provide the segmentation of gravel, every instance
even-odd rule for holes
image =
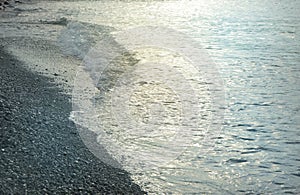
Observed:
[[[86,147],[79,136],[75,124],[68,119],[71,109],[70,96],[66,95],[55,83],[53,79],[31,72],[24,68],[21,62],[17,60],[0,47],[0,163],[0,194],[102,194],[145,194],[138,185],[134,184],[128,172],[105,164],[95,157]]]

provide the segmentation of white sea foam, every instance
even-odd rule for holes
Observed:
[[[27,6],[37,11],[27,11],[20,13],[18,19],[20,23],[15,24],[15,17],[7,18],[1,18],[0,36],[20,37],[25,36],[50,40],[56,40],[57,33],[66,26],[35,23],[37,20],[51,21],[64,17],[71,21],[78,21],[114,27],[118,29],[126,29],[130,27],[150,25],[155,26],[167,26],[186,33],[201,42],[221,67],[222,76],[225,80],[229,107],[222,135],[215,135],[215,139],[218,143],[215,149],[207,155],[203,155],[203,142],[197,142],[190,147],[186,154],[174,161],[172,165],[142,174],[135,174],[131,176],[146,190],[155,194],[164,193],[177,194],[215,194],[248,193],[268,194],[277,193],[292,193],[299,194],[299,183],[297,178],[298,152],[295,148],[298,140],[299,114],[298,104],[299,90],[299,38],[298,34],[299,24],[298,19],[299,1],[282,0],[281,3],[265,1],[225,1],[221,0],[143,1],[130,0],[126,1],[41,1],[37,4],[20,4],[23,8]],[[64,38],[58,40],[65,44],[61,47],[67,53],[82,58],[97,37],[88,32],[96,30],[93,26],[88,31],[84,25],[74,23],[64,30],[65,34]],[[55,54],[52,49],[48,53],[43,51],[43,43],[36,49],[31,43],[26,47],[18,48],[18,44],[13,45],[17,47],[10,47],[13,53],[28,61],[28,65],[41,64],[40,70],[48,67],[58,70],[69,62],[48,56]],[[93,106],[93,101],[95,94],[101,94],[96,87],[102,87],[93,79],[91,67],[82,69],[82,79],[78,81],[81,85],[90,84],[80,91],[87,101],[77,106],[87,106],[85,110]],[[73,112],[76,119],[82,124],[90,125],[97,125],[95,115],[81,112]],[[142,113],[142,116],[149,116],[145,109],[131,109],[134,117],[140,119],[136,113]],[[256,102],[270,102],[274,102],[268,106],[259,106]],[[144,93],[137,93],[131,100],[138,100]],[[75,63],[65,68],[70,72]],[[160,109],[154,106],[153,113],[157,113]],[[238,163],[239,159],[246,159],[248,162]],[[81,33],[73,32],[76,27]],[[107,74],[104,80],[111,78]],[[74,39],[67,34],[74,34]],[[82,47],[83,42],[89,47]],[[139,104],[132,104],[133,108]],[[239,124],[250,124],[245,126]]]
[[[68,55],[72,55],[80,58],[82,60],[87,53],[92,47],[94,45],[100,40],[104,37],[109,35],[109,32],[113,31],[112,30],[112,28],[99,25],[95,25],[87,23],[77,22],[69,22],[66,28],[62,30],[60,35],[58,37],[58,43],[60,46],[63,52]]]
[[[87,54],[84,59],[76,78],[73,94],[73,111],[70,118],[81,126],[85,127],[98,135],[97,139],[116,160],[137,179],[138,183],[152,191],[160,185],[154,180],[149,178],[156,174],[160,167],[175,166],[172,162],[197,140],[206,136],[206,132],[210,128],[216,135],[219,129],[221,113],[218,113],[219,99],[222,99],[222,86],[219,82],[217,72],[215,72],[213,64],[197,44],[192,44],[191,40],[182,34],[170,29],[155,27],[145,27],[130,31],[121,32],[115,35],[116,39],[108,36],[98,42]],[[103,157],[91,148],[90,149],[101,161],[106,162]],[[208,139],[205,143],[209,145],[212,140]],[[152,181],[147,186],[143,181]],[[211,111],[215,111],[215,115],[211,116]]]

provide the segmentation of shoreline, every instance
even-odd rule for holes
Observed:
[[[70,96],[63,93],[63,89],[59,88],[51,78],[29,71],[16,59],[11,55],[1,46],[0,49],[0,75],[1,79],[0,88],[0,117],[1,129],[0,184],[0,190],[1,194],[29,193],[32,194],[51,193],[83,193],[126,194],[130,193],[137,194],[145,194],[138,185],[134,184],[128,172],[107,165],[102,162],[93,155],[84,144],[79,136],[78,131],[74,123],[68,119],[71,108]],[[110,156],[102,151],[104,155]]]

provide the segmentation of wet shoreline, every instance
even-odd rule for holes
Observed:
[[[0,162],[0,190],[1,194],[27,193],[31,194],[52,193],[76,194],[89,193],[114,194],[126,194],[130,193],[139,194],[144,194],[139,187],[133,183],[128,173],[120,169],[114,168],[103,163],[92,154],[86,147],[79,136],[75,124],[68,119],[71,108],[70,97],[64,94],[62,90],[54,84],[53,79],[30,72],[23,67],[21,62],[15,59],[2,48],[0,50],[1,71],[0,96],[1,151]]]
[[[114,188],[107,175],[109,184],[102,178],[98,187],[80,184],[83,179],[96,184],[88,175],[98,176],[91,171],[98,171],[102,165],[91,167],[86,176],[80,176],[90,165],[90,160],[77,166],[78,156],[82,159],[98,159],[91,155],[81,156],[92,151],[100,144],[109,150],[113,144],[107,144],[99,139],[100,135],[86,135],[89,152],[85,149],[83,137],[72,135],[76,128],[67,118],[73,119],[71,110],[76,112],[74,88],[74,80],[87,81],[88,87],[84,88],[84,99],[89,92],[93,95],[99,92],[85,70],[82,79],[77,76],[86,55],[104,37],[116,37],[119,32],[139,26],[166,26],[194,38],[209,54],[219,70],[221,78],[224,82],[225,104],[219,108],[225,109],[223,127],[212,131],[206,131],[205,123],[215,122],[208,117],[198,117],[204,120],[203,126],[192,139],[194,144],[189,144],[187,150],[167,167],[163,166],[152,171],[132,170],[132,162],[127,168],[122,161],[123,169],[127,170],[133,181],[150,194],[170,193],[187,194],[232,194],[247,193],[266,194],[281,193],[299,194],[299,110],[299,50],[299,20],[298,13],[300,2],[284,0],[279,2],[253,1],[190,0],[176,1],[153,0],[149,1],[93,1],[82,0],[46,1],[24,1],[0,11],[0,44],[16,59],[23,61],[15,63],[44,77],[38,76],[38,80],[48,80],[47,85],[33,79],[29,82],[24,82],[28,78],[37,78],[36,74],[23,73],[23,68],[12,69],[8,75],[20,75],[21,81],[3,74],[1,94],[3,104],[3,119],[0,123],[7,126],[8,122],[1,122],[10,119],[16,120],[9,126],[12,130],[14,125],[26,133],[16,133],[17,130],[3,131],[3,143],[10,147],[4,148],[3,160],[6,181],[1,184],[3,189],[28,189],[35,190],[32,186],[43,186],[49,193],[62,192],[73,193],[72,189],[78,189],[83,185],[87,192],[106,191],[113,193],[122,192],[120,185]],[[140,94],[151,93],[156,88],[143,81],[148,77],[140,76],[151,71],[143,71],[127,71],[131,75],[135,74],[143,79],[136,93],[124,90],[135,101],[129,101],[129,96],[114,90],[105,97],[123,97],[112,101],[117,103],[113,110],[115,118],[120,118],[131,125],[130,119],[155,118],[154,122],[165,127],[161,120],[166,116],[180,116],[176,112],[164,115],[159,113],[157,107],[148,106]],[[135,57],[145,60],[139,62],[165,63],[165,59],[172,60],[172,65],[177,56],[186,59],[184,54],[168,55],[141,47]],[[85,124],[74,122],[87,128],[87,132],[97,132],[99,115],[86,116]],[[114,139],[123,141],[129,134],[122,131],[107,123],[108,130],[113,133]],[[138,145],[127,141],[123,142],[134,149],[132,154],[140,161],[136,148],[140,151],[148,149],[143,143]],[[119,66],[112,64],[117,72],[107,71],[113,75],[106,79],[110,81],[114,76],[122,81],[134,80],[132,76],[119,77]],[[102,104],[110,108],[110,101],[102,102],[100,98],[98,102],[93,102],[91,111],[98,110],[103,113]],[[115,157],[126,155],[122,148],[108,153]],[[202,108],[204,116],[210,116],[211,110],[200,104],[192,104]],[[36,179],[32,174],[23,176],[29,170],[46,175]],[[41,184],[47,180],[62,183],[62,187],[57,188],[58,184]],[[167,74],[163,78],[168,87],[171,75]],[[125,179],[112,179],[117,183],[127,181],[127,172]],[[32,162],[33,167],[23,166],[22,162]],[[149,96],[151,100],[161,100],[160,96]],[[212,96],[208,94],[203,100],[209,102]],[[29,185],[30,181],[40,181],[28,187],[22,184]],[[154,128],[148,128],[151,135],[155,134]],[[58,120],[60,124],[70,124],[70,128],[64,125],[56,126]],[[163,37],[162,42],[170,38],[169,34]],[[73,109],[69,103],[72,93]],[[105,169],[104,173],[119,169]],[[97,101],[101,94],[91,98]],[[138,132],[128,128],[133,135]],[[108,187],[103,191],[101,183]],[[84,122],[82,115],[78,115],[80,120]],[[185,84],[187,80],[177,79]],[[178,97],[172,94],[164,97]],[[99,153],[105,155],[102,147]],[[53,173],[54,170],[67,173]],[[208,86],[210,82],[200,82]],[[87,152],[77,152],[79,148]],[[150,40],[159,40],[151,36]],[[59,102],[59,98],[68,99]],[[61,157],[66,150],[66,157]],[[32,124],[26,121],[37,121]],[[11,159],[22,159],[15,162]],[[107,89],[115,89],[109,85]],[[96,57],[92,62],[98,62]]]

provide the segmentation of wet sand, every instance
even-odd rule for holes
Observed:
[[[128,173],[120,169],[114,168],[99,161],[86,147],[79,136],[75,124],[68,119],[71,108],[70,96],[66,95],[54,82],[53,79],[28,71],[21,62],[17,60],[0,46],[0,141],[0,194],[84,194],[88,193],[111,194],[143,194],[139,186],[133,183]],[[104,151],[103,155],[109,157]],[[89,137],[93,138],[93,134]]]

